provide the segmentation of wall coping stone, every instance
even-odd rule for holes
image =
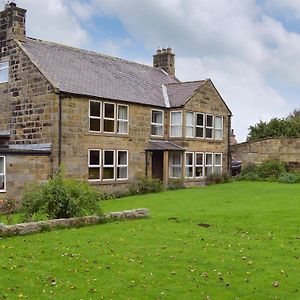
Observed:
[[[0,224],[0,237],[4,237],[24,235],[42,232],[42,231],[55,229],[58,228],[69,228],[90,225],[98,224],[107,221],[117,220],[134,219],[139,219],[148,217],[150,212],[148,208],[138,208],[138,209],[113,212],[108,213],[103,216],[89,216],[77,218],[61,219],[55,219],[51,220],[34,222],[24,223],[12,225],[8,225]]]

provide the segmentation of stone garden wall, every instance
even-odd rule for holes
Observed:
[[[235,160],[239,160],[242,161],[242,167],[245,167],[247,164],[252,163],[259,164],[266,160],[275,158],[288,164],[290,168],[296,171],[300,171],[300,138],[295,138],[291,139],[285,138],[283,139],[268,139],[252,142],[247,142],[239,144],[233,145],[231,147],[232,158]]]

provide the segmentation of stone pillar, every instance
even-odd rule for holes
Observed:
[[[167,73],[172,76],[175,76],[175,54],[173,53],[171,48],[166,48],[168,49],[163,48],[162,50],[158,49],[155,55],[153,55],[153,67],[161,68],[163,70]]]
[[[169,177],[169,151],[165,150],[167,151],[164,151],[163,158],[163,182],[166,187],[168,185]]]

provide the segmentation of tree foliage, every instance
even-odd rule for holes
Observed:
[[[300,137],[300,110],[294,110],[288,117],[284,118],[272,118],[269,122],[265,122],[261,121],[253,126],[250,126],[247,141],[253,141],[261,139],[270,138],[285,138],[283,137],[289,138]]]

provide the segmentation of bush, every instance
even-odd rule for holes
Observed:
[[[277,181],[280,175],[284,173],[286,173],[286,167],[284,163],[276,159],[275,160],[273,159],[274,160],[269,160],[265,161],[261,164],[260,165],[250,164],[245,168],[242,171],[241,175],[241,179],[254,181],[263,180],[273,181]]]
[[[164,190],[164,187],[162,181],[158,179],[154,179],[149,177],[138,177],[135,182],[130,185],[129,187],[129,191],[131,195],[139,195],[143,194],[160,192]]]
[[[300,181],[300,174],[298,173],[289,172],[289,173],[287,172],[285,173],[283,173],[279,176],[278,181],[282,183],[291,183],[289,184],[295,183],[299,183]]]
[[[96,190],[89,186],[87,182],[82,182],[71,179],[65,179],[61,170],[56,175],[46,183],[40,186],[37,186],[30,190],[26,190],[23,195],[22,199],[20,212],[25,222],[34,219],[39,220],[78,217],[94,214],[100,214],[101,212],[99,206],[100,195]]]
[[[2,201],[0,198],[0,214],[1,214],[5,215],[8,226],[9,225],[13,224],[13,214],[15,213],[17,205],[16,206],[16,201],[10,198],[5,197]]]
[[[213,173],[205,178],[205,184],[208,185],[216,184],[225,183],[229,181],[229,177],[228,174],[219,174]]]
[[[174,190],[181,189],[185,188],[184,184],[184,180],[182,179],[171,179],[170,181],[169,179],[168,188],[170,190]]]

